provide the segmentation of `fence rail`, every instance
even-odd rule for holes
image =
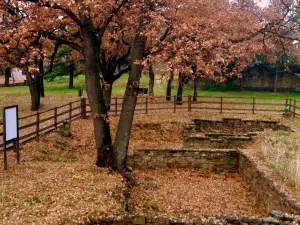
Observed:
[[[197,101],[193,101],[192,96],[183,96],[181,100],[175,96],[169,97],[169,101],[164,97],[158,97],[152,98],[148,96],[138,97],[135,113],[138,114],[147,114],[154,111],[163,111],[176,113],[178,111],[186,111],[190,112],[195,111],[212,111],[220,113],[242,113],[246,114],[249,113],[253,114],[258,113],[282,113],[287,108],[295,119],[300,119],[300,101],[284,98],[278,99],[250,97],[221,97],[198,96]],[[91,113],[90,105],[87,102],[85,98],[66,104],[41,112],[19,118],[20,142],[25,142],[35,138],[38,140],[41,134],[58,129],[65,119],[71,121],[78,118],[86,118],[87,114]],[[123,98],[116,97],[111,99],[109,115],[114,116],[118,116],[121,112],[122,108]],[[3,147],[3,124],[0,122],[0,147]]]

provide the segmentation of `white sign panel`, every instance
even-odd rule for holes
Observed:
[[[13,108],[8,108],[4,110],[5,116],[5,132],[6,136],[5,137],[5,141],[7,142],[11,140],[15,139],[18,137],[17,132],[18,134],[17,119],[18,121],[17,114],[17,107],[11,107]]]

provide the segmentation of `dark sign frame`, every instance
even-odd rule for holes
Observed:
[[[10,106],[3,108],[3,134],[4,160],[4,169],[6,170],[8,166],[7,163],[7,144],[9,144],[13,143],[14,148],[16,152],[17,163],[19,164],[20,160],[19,141],[19,118],[18,109],[18,105],[12,105],[14,106]],[[16,122],[17,128],[16,126],[17,132],[17,137],[10,140],[6,141],[6,126],[7,128],[8,124],[6,124],[6,111],[7,109],[11,109],[14,108],[16,109]]]

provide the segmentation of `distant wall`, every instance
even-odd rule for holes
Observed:
[[[275,76],[274,74],[270,75],[266,73],[256,72],[258,71],[253,71],[249,74],[251,75],[245,76],[242,80],[242,84],[243,88],[249,89],[254,88],[261,88],[269,90],[274,90],[275,80]],[[300,91],[300,78],[293,74],[283,73],[285,74],[279,73],[277,79],[277,88],[279,92],[281,88],[282,89],[290,89],[296,91]]]

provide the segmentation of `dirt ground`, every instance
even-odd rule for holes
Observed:
[[[256,198],[248,192],[246,187],[241,177],[236,173],[212,174],[214,173],[203,173],[194,169],[159,169],[155,170],[140,170],[134,172],[136,183],[133,189],[129,206],[133,213],[138,214],[165,215],[179,217],[183,215],[203,215],[207,216],[226,215],[249,216],[265,216],[266,212],[263,206],[259,204]]]

